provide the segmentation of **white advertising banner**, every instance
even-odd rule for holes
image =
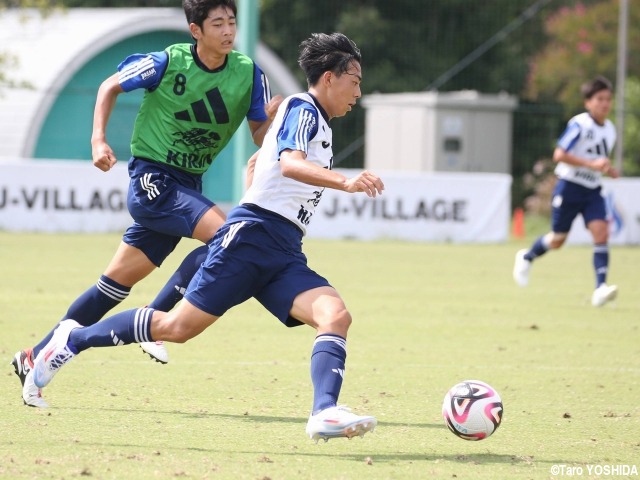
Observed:
[[[481,173],[426,173],[389,172],[380,174],[385,184],[385,193],[374,200],[363,194],[352,194],[326,189],[308,229],[308,236],[312,238],[397,239],[416,241],[461,242],[502,242],[508,240],[510,220],[510,193],[511,179],[509,175]],[[122,232],[133,222],[126,207],[126,197],[129,181],[126,162],[119,162],[110,172],[101,172],[89,162],[71,161],[22,160],[18,161],[0,161],[0,230],[22,232]],[[348,176],[355,176],[359,170],[338,170]]]
[[[30,160],[0,161],[0,230],[22,232],[103,232],[122,231],[132,223],[126,204],[126,200],[129,181],[126,162],[119,162],[110,172],[101,172],[88,161]]]
[[[326,189],[308,228],[309,238],[398,239],[416,241],[454,242],[458,243],[487,242],[503,242],[508,239],[510,222],[510,202],[511,176],[506,174],[472,173],[378,172],[386,187],[382,196],[372,199],[361,193],[352,194]],[[355,176],[359,170],[336,169],[350,178]]]
[[[620,245],[635,245],[640,244],[640,178],[630,178],[611,179],[607,178],[603,180],[602,194],[606,202],[610,234],[609,243]],[[590,232],[586,229],[582,217],[578,216],[573,223],[567,242],[573,244],[592,244],[593,242]]]

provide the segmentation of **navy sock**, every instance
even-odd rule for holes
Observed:
[[[100,320],[106,313],[127,298],[131,290],[131,287],[126,287],[112,280],[106,276],[102,275],[97,283],[88,289],[74,301],[62,319],[73,319],[82,325],[86,326],[94,324]],[[40,351],[50,340],[56,327],[39,343],[33,348],[34,358]]]
[[[336,405],[341,388],[344,374],[346,357],[346,340],[340,336],[332,334],[324,334],[316,337],[311,358],[311,376],[314,388],[313,415],[322,410]]]
[[[545,235],[538,237],[534,243],[531,248],[524,256],[525,259],[532,261],[536,258],[543,255],[547,252],[549,248],[545,240]]]
[[[606,279],[608,271],[609,255],[608,244],[604,243],[605,244],[594,244],[593,257],[593,263],[595,271],[596,277],[596,288],[600,286],[601,284],[606,283]]]
[[[151,320],[154,310],[149,308],[137,308],[118,313],[88,327],[73,329],[70,334],[68,343],[79,352],[92,347],[102,347],[119,346],[134,343],[149,342],[153,341],[150,333],[151,325]]]
[[[166,312],[170,311],[183,297],[189,283],[192,278],[206,258],[208,253],[208,245],[202,245],[188,254],[163,288],[149,306],[155,309]]]

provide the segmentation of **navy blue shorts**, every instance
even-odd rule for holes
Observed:
[[[291,327],[303,324],[289,315],[294,300],[300,293],[319,287],[330,286],[329,282],[308,267],[306,257],[301,250],[293,251],[283,247],[277,236],[268,232],[281,226],[276,222],[264,222],[245,220],[237,221],[233,220],[224,224],[219,230],[209,248],[208,257],[189,284],[185,297],[191,304],[212,315],[221,316],[230,308],[254,297],[286,326]],[[301,237],[301,232],[291,223],[289,228]]]
[[[160,266],[164,260],[175,248],[182,237],[192,238],[196,225],[202,217],[215,203],[202,195],[202,177],[173,169],[156,162],[136,158],[132,158],[129,163],[130,182],[127,201],[129,211],[135,223],[127,229],[123,237],[124,242],[141,250],[156,266]]]
[[[552,196],[552,231],[558,233],[568,233],[574,220],[578,214],[582,215],[586,227],[592,220],[606,220],[606,210],[605,201],[601,194],[601,186],[593,190],[578,184],[560,179],[557,183]]]

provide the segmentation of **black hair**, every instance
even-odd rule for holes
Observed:
[[[341,33],[323,34],[325,33],[314,33],[300,44],[300,51],[298,63],[304,72],[309,86],[315,85],[323,74],[328,71],[331,71],[338,75],[347,72],[352,62],[356,61],[361,64],[361,54],[355,43]]]
[[[237,16],[237,8],[235,0],[183,0],[182,3],[183,8],[187,21],[189,24],[193,23],[197,25],[202,29],[204,22],[208,16],[210,11],[219,7],[225,7],[231,9],[234,15]]]
[[[613,88],[611,82],[606,78],[602,76],[597,76],[596,78],[589,82],[583,84],[581,88],[581,93],[584,99],[587,100],[589,99],[599,92],[603,90],[608,90],[613,93]]]

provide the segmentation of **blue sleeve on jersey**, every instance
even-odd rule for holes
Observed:
[[[119,79],[120,85],[126,93],[136,89],[143,88],[151,91],[155,89],[160,83],[168,65],[168,54],[164,51],[145,54],[135,54],[131,55],[118,65]]]
[[[557,146],[561,148],[565,151],[570,151],[579,139],[581,134],[581,129],[580,125],[576,122],[570,122],[567,126],[565,130],[560,137],[557,142]]]
[[[318,130],[318,111],[310,102],[295,98],[290,100],[285,113],[283,122],[277,137],[279,155],[284,149],[298,150],[307,153],[309,141],[315,136]]]
[[[268,118],[265,112],[265,106],[271,98],[271,94],[267,77],[258,66],[258,65],[254,63],[254,77],[250,108],[246,119],[263,123]]]

